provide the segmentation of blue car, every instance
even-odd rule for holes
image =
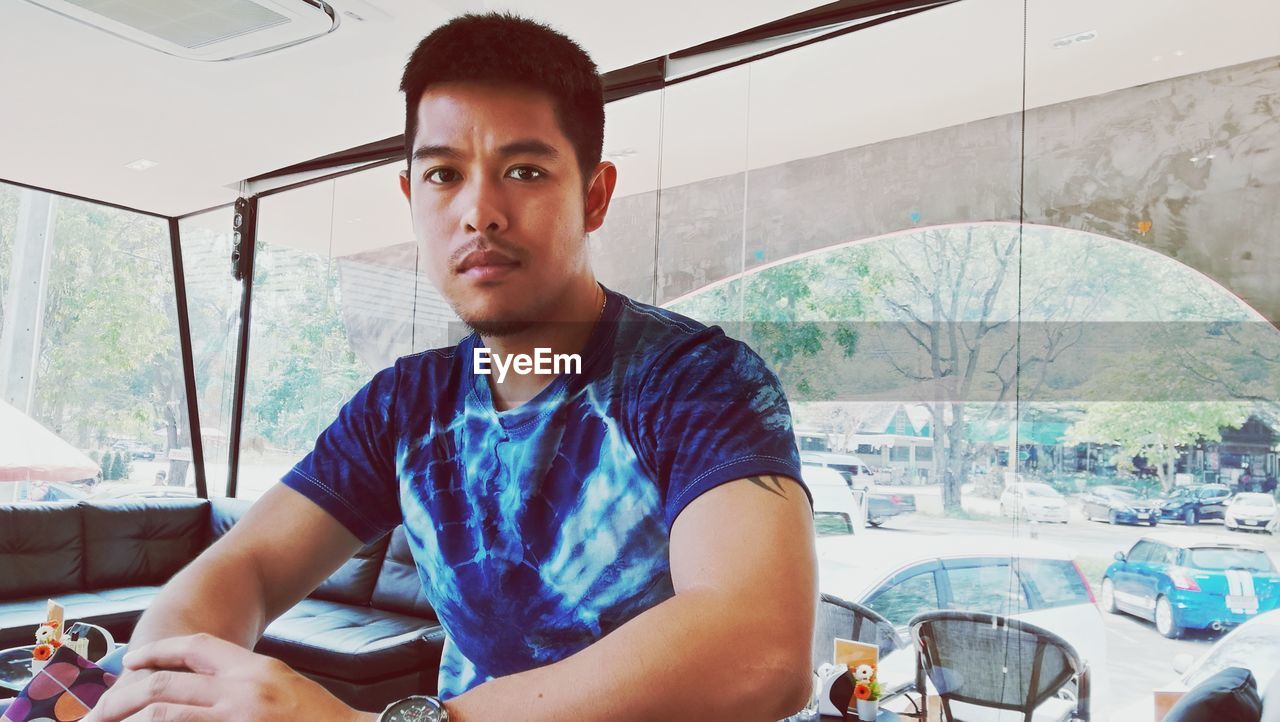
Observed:
[[[1126,612],[1155,622],[1157,630],[1165,637],[1177,638],[1187,629],[1223,629],[1237,626],[1261,613],[1280,607],[1280,576],[1264,548],[1256,544],[1169,533],[1154,533],[1141,538],[1128,553],[1116,552],[1116,560],[1105,571],[1101,587],[1101,607],[1109,613]]]

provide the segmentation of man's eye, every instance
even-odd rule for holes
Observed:
[[[509,177],[513,177],[518,180],[527,181],[536,180],[545,176],[545,173],[539,169],[527,166],[515,167],[507,173]]]
[[[427,182],[439,184],[440,183],[446,183],[457,180],[458,175],[456,171],[448,168],[435,168],[428,171],[424,174],[424,178]]]

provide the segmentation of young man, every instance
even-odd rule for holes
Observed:
[[[439,720],[489,722],[558,720],[775,721],[802,707],[811,689],[810,651],[816,596],[811,503],[802,484],[788,406],[776,378],[747,347],[692,320],[623,297],[597,284],[589,263],[586,234],[602,226],[616,180],[616,167],[600,160],[604,119],[601,85],[594,65],[575,43],[541,25],[507,15],[461,17],[430,34],[415,51],[404,74],[409,165],[400,180],[431,280],[474,333],[456,346],[404,357],[355,395],[307,456],[219,542],[173,580],[139,623],[125,676],[89,718],[91,722],[123,720]],[[425,590],[449,636],[440,668],[439,698],[410,698],[378,714],[355,712],[281,663],[248,652],[272,618],[299,601],[361,546],[403,522]],[[538,349],[578,356],[581,365],[494,375],[479,372]]]

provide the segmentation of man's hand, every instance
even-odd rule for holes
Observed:
[[[371,722],[377,715],[353,710],[317,683],[298,674],[277,659],[259,655],[217,637],[201,634],[161,640],[129,653],[125,658],[126,671],[116,685],[104,696],[83,722],[142,722],[159,719],[168,722],[278,722],[282,720],[313,720],[317,722]]]

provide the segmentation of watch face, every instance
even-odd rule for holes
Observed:
[[[426,698],[410,698],[394,704],[383,716],[384,722],[436,722],[440,719],[439,708],[432,701]]]

